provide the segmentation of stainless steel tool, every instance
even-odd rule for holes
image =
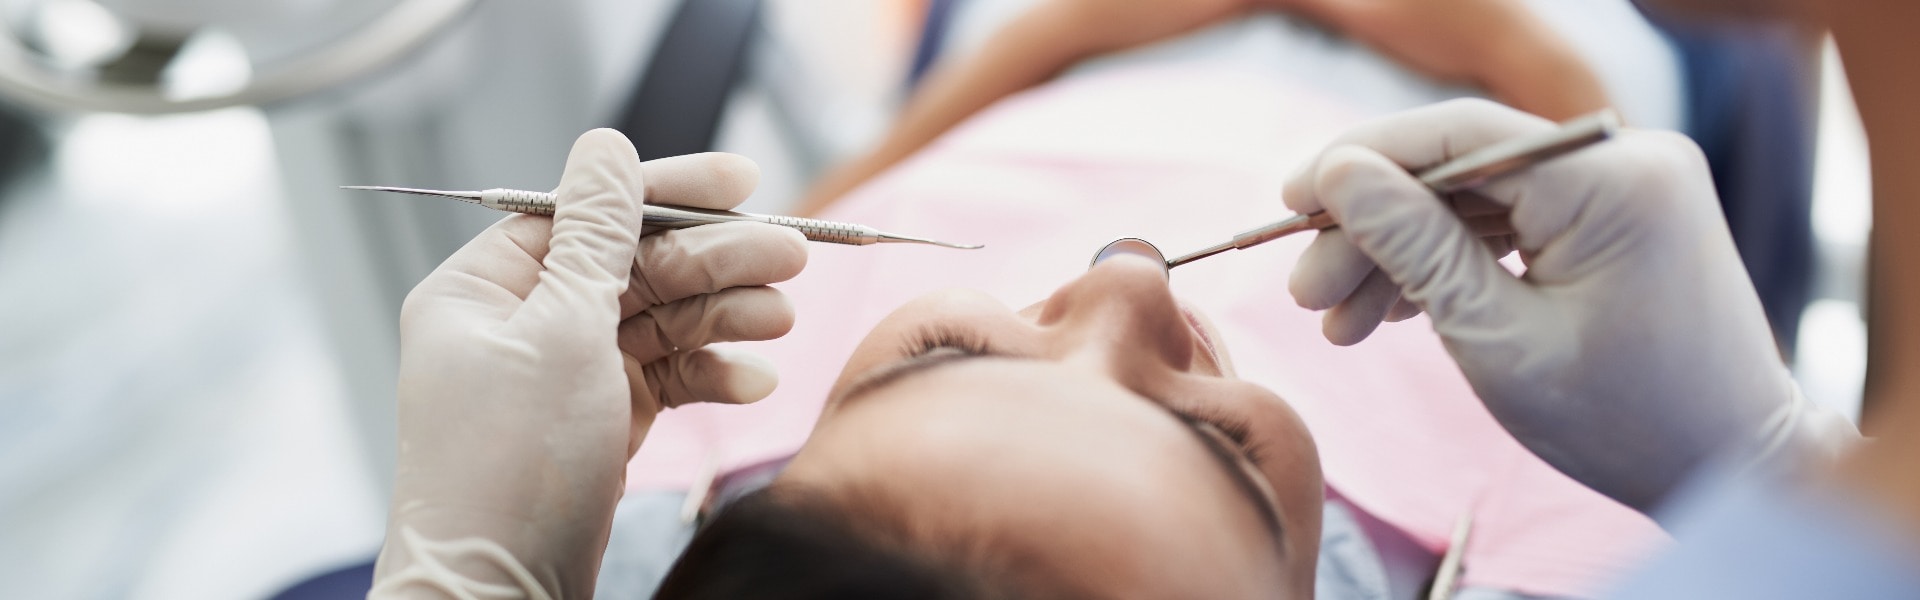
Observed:
[[[1442,195],[1474,188],[1492,179],[1600,142],[1612,137],[1622,125],[1618,114],[1611,110],[1603,111],[1566,121],[1553,131],[1515,138],[1480,148],[1438,165],[1418,171],[1415,175],[1428,188]],[[1224,242],[1165,261],[1168,269],[1231,250],[1244,249],[1297,233],[1337,227],[1331,215],[1322,211],[1291,217],[1271,224],[1241,232]],[[1139,238],[1120,238],[1102,248],[1093,259],[1094,264],[1116,254],[1145,255],[1151,257],[1164,257],[1155,246]]]
[[[648,204],[643,207],[644,223],[649,226],[676,229],[716,223],[745,221],[771,224],[796,229],[811,241],[850,245],[867,245],[879,243],[906,243],[925,244],[958,249],[980,249],[981,245],[959,244],[885,232],[865,225],[796,217],[713,210],[681,206]],[[341,186],[342,189],[390,192],[450,198],[503,211],[537,215],[553,215],[557,198],[552,193],[500,188],[477,191],[445,191],[382,186]]]

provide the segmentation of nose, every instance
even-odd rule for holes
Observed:
[[[1189,370],[1194,360],[1196,341],[1190,322],[1169,289],[1164,260],[1123,253],[1097,262],[1083,276],[1056,291],[1045,303],[1036,321],[1049,329],[1064,361],[1081,362],[1099,368],[1112,370],[1114,377],[1123,379],[1157,369]]]

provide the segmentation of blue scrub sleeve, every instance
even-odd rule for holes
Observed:
[[[1712,598],[1776,599],[1920,599],[1920,547],[1889,524],[1892,520],[1857,499],[1844,496],[1837,491],[1790,485],[1786,477],[1750,472],[1744,475],[1712,474],[1698,478],[1657,516],[1679,542],[1654,558],[1603,597],[1625,599],[1689,599]]]

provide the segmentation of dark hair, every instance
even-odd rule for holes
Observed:
[[[748,494],[727,505],[695,534],[686,550],[669,570],[655,598],[678,600],[782,599],[787,600],[854,598],[932,600],[1007,596],[987,589],[986,583],[950,561],[941,561],[910,548],[903,536],[891,534],[873,520],[857,521],[853,515],[862,511],[820,493],[788,486],[774,486]]]

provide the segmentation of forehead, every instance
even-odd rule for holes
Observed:
[[[1063,560],[1059,572],[1107,572],[1149,574],[1176,573],[1209,574],[1221,585],[1237,585],[1276,573],[1281,561],[1272,532],[1258,510],[1190,430],[1157,407],[1107,380],[1077,377],[1070,369],[1027,361],[975,360],[930,370],[874,390],[825,420],[788,473],[816,485],[859,481],[917,520],[912,526],[934,537],[964,538],[991,533],[1001,548],[1017,548],[1046,560]],[[1174,581],[1146,580],[1130,582],[1136,586],[1172,585]],[[1220,598],[1239,595],[1223,587]]]

